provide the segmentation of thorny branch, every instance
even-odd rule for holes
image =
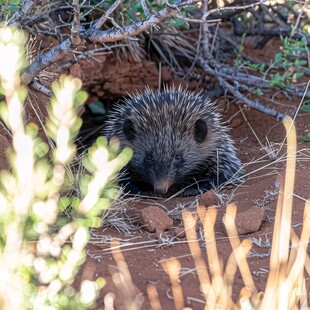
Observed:
[[[58,62],[58,68],[66,68],[81,59],[94,55],[96,50],[92,51],[78,52],[80,46],[86,42],[106,44],[103,48],[97,48],[101,51],[109,53],[109,44],[113,42],[119,42],[126,39],[132,39],[143,32],[158,28],[161,22],[168,19],[178,18],[187,22],[202,23],[201,35],[197,43],[202,43],[202,54],[201,47],[197,47],[197,54],[196,59],[206,73],[212,76],[226,89],[242,102],[249,106],[279,118],[284,116],[277,112],[247,98],[241,91],[250,90],[255,87],[263,89],[271,89],[268,81],[256,76],[243,73],[220,62],[214,54],[215,36],[211,34],[213,28],[205,24],[210,22],[231,19],[235,35],[259,35],[263,38],[257,44],[263,46],[271,36],[280,35],[292,36],[298,39],[305,35],[299,32],[299,21],[301,14],[294,16],[298,21],[292,34],[291,26],[287,22],[287,17],[283,15],[282,10],[277,7],[265,5],[268,0],[250,1],[235,0],[232,4],[221,7],[214,5],[217,1],[202,1],[203,6],[199,15],[184,14],[183,8],[192,6],[201,7],[201,0],[177,0],[173,3],[166,1],[166,5],[160,10],[149,9],[145,0],[140,0],[145,18],[139,21],[131,21],[125,25],[123,17],[121,23],[114,19],[116,9],[120,11],[124,0],[117,0],[104,10],[100,7],[106,2],[102,1],[88,8],[86,13],[82,14],[80,5],[84,5],[85,1],[81,3],[77,0],[73,0],[71,9],[73,20],[68,22],[71,26],[71,33],[58,45],[53,47],[47,52],[38,55],[35,59],[23,73],[22,78],[23,83],[36,88],[48,95],[48,91],[34,79],[42,70]],[[19,11],[13,16],[8,23],[23,26],[23,20],[28,20],[27,15],[36,4],[36,0],[24,0]],[[256,23],[255,27],[250,28],[243,24],[235,15],[246,10],[251,13]],[[81,21],[96,9],[102,13],[94,22],[81,26]],[[302,89],[288,87],[284,90],[288,94],[303,95]],[[310,45],[310,37],[308,36],[305,41]],[[226,41],[236,46],[228,37]],[[215,31],[218,31],[219,22]],[[118,16],[123,16],[121,11]],[[65,57],[65,62],[60,61]],[[275,26],[270,27],[271,22]],[[219,35],[220,40],[224,37]]]
[[[71,30],[71,41],[73,46],[78,46],[81,44],[80,29],[80,9],[79,0],[73,0],[72,6],[73,8],[73,16],[74,14]]]
[[[122,2],[122,0],[116,0],[108,10],[102,16],[96,23],[85,32],[81,34],[84,39],[94,43],[99,43],[116,42],[139,34],[158,25],[162,21],[168,18],[172,18],[178,15],[181,8],[197,5],[198,0],[189,0],[172,5],[168,5],[163,9],[148,16],[145,20],[133,23],[132,24],[115,29],[103,30],[99,30],[109,18],[109,17]],[[79,11],[79,5],[76,0],[73,5],[74,13],[74,20],[71,30],[73,30],[72,36],[64,41],[59,45],[54,47],[47,53],[39,55],[35,60],[23,74],[22,76],[22,80],[27,86],[38,73],[54,63],[58,61],[66,55],[70,53],[70,50],[73,46],[78,47],[72,42],[72,38],[78,33],[76,17]],[[209,15],[215,13],[219,13],[228,9],[227,7],[210,10],[203,15],[202,20],[206,20]],[[25,6],[29,7],[34,4],[35,1],[26,0],[23,4],[20,10],[16,14],[19,13],[18,20],[22,19],[19,12],[26,12]],[[261,3],[266,2],[266,0],[262,0],[245,6],[246,8]],[[241,10],[243,6],[234,8],[235,9]],[[11,19],[16,20],[18,17],[14,18],[15,14]]]
[[[146,0],[141,0],[141,3],[145,16],[148,17],[151,15],[147,7],[147,5],[145,1]]]
[[[52,97],[52,91],[39,83],[37,81],[33,81],[31,84],[31,88],[37,90],[46,95],[50,97],[51,95]]]
[[[50,66],[57,61],[61,59],[67,54],[68,54],[70,50],[72,45],[71,38],[68,38],[60,44],[56,46],[55,46],[49,51],[43,54],[38,55],[35,59],[26,70],[22,73],[21,78],[22,82],[26,85],[30,84],[34,77],[36,77],[41,71]]]
[[[69,68],[80,60],[90,58],[92,57],[94,60],[96,55],[104,55],[109,54],[111,53],[111,49],[115,46],[109,46],[107,47],[100,48],[93,50],[88,50],[82,53],[77,54],[79,55],[74,55],[74,57],[69,61],[64,64],[59,65],[57,68],[60,72]]]
[[[267,114],[274,116],[278,119],[281,119],[285,116],[282,114],[277,112],[276,110],[265,107],[262,105],[257,101],[253,101],[249,99],[241,93],[238,89],[238,82],[236,81],[235,80],[233,76],[229,77],[225,76],[227,79],[224,78],[224,75],[219,73],[214,70],[209,66],[208,62],[205,61],[203,57],[199,58],[200,63],[204,69],[205,71],[214,76],[217,77],[222,87],[227,90],[231,93],[238,99],[245,104],[250,107],[258,110]],[[231,78],[233,83],[233,81],[235,81],[233,85],[226,80],[230,78]]]
[[[100,29],[106,22],[112,14],[118,7],[123,1],[121,0],[116,0],[110,7],[106,12],[105,14],[104,14],[100,17],[92,28],[95,29]]]

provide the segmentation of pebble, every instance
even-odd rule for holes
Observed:
[[[237,230],[237,231],[239,235],[243,235],[255,232],[259,230],[263,220],[265,219],[265,211],[261,208],[254,206],[243,212],[237,213],[235,223]]]
[[[214,190],[209,190],[202,195],[199,200],[199,204],[205,206],[206,208],[212,206],[217,206],[219,205],[219,201],[218,197],[215,192]]]
[[[143,209],[140,214],[140,220],[139,222],[141,226],[142,224],[143,229],[151,233],[155,232],[156,231],[164,231],[170,229],[173,224],[173,220],[160,208],[156,206],[150,206],[148,207]]]

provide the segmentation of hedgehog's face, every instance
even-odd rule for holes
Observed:
[[[165,160],[161,159],[156,159],[156,152],[146,152],[143,159],[143,163],[141,169],[143,169],[141,176],[144,176],[144,179],[148,181],[153,187],[154,192],[157,194],[163,195],[167,193],[171,187],[171,186],[175,185],[176,180],[180,177],[180,172],[182,171],[182,167],[184,163],[184,159],[182,154],[177,154]]]
[[[196,165],[191,158],[198,157],[193,155],[197,150],[197,146],[201,145],[207,139],[208,128],[205,120],[199,119],[191,126],[191,130],[187,129],[182,132],[178,132],[167,123],[167,127],[161,127],[158,132],[154,131],[151,135],[147,133],[141,135],[140,130],[138,135],[133,122],[129,119],[126,119],[123,124],[123,133],[128,141],[128,145],[133,148],[134,154],[128,168],[133,175],[131,176],[152,186],[155,193],[162,195],[172,192],[181,188],[188,180],[190,169]],[[193,177],[189,182],[194,182]]]

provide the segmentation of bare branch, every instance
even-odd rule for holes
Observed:
[[[140,0],[141,2],[142,7],[146,17],[149,17],[151,15],[147,7],[147,5],[145,1],[146,0]]]
[[[103,3],[106,1],[104,0],[101,1],[96,4],[91,6],[91,9],[81,16],[81,19],[85,18],[87,16],[98,7]]]
[[[248,106],[255,109],[270,115],[274,116],[278,119],[281,119],[285,116],[273,109],[264,106],[257,101],[255,102],[249,99],[241,93],[239,91],[237,86],[235,87],[228,83],[226,79],[224,79],[220,74],[216,74],[218,73],[211,69],[207,62],[201,57],[199,59],[200,63],[206,72],[212,72],[215,77],[225,89],[226,89],[242,102],[246,104]],[[234,79],[234,83],[236,83]]]
[[[80,11],[79,0],[73,0],[72,4],[74,16],[71,29],[71,38],[72,44],[73,46],[77,46],[81,44],[80,29]]]
[[[30,84],[30,88],[37,90],[46,95],[50,97],[52,96],[52,91],[36,81],[34,81]]]
[[[202,52],[205,58],[207,58],[209,55],[209,36],[210,36],[209,32],[209,28],[207,24],[204,24],[199,27],[202,27],[202,43],[201,41],[202,47]],[[208,2],[207,0],[203,0],[203,4],[202,9],[203,16],[205,16],[206,13],[207,15],[208,9]],[[203,19],[201,20],[205,20],[207,19]]]
[[[186,17],[180,14],[176,14],[175,17],[179,19],[183,20],[189,23],[195,23],[200,24],[213,23],[221,21],[221,19],[204,20],[192,18],[193,17]]]
[[[105,23],[109,18],[109,17],[117,8],[123,1],[124,0],[116,0],[109,8],[105,13],[105,14],[100,17],[91,29],[100,29]]]
[[[157,25],[162,21],[167,18],[176,16],[179,12],[179,9],[171,8],[172,7],[167,7],[156,13],[151,15],[143,21],[136,22],[130,25],[122,27],[122,30],[118,29],[113,29],[105,31],[98,30],[95,27],[89,28],[83,36],[92,42],[102,42],[100,43],[109,42],[113,42],[128,38],[128,37],[135,36],[148,29],[153,27]]]
[[[48,67],[65,56],[65,55],[69,53],[69,49],[71,48],[71,38],[68,38],[60,44],[56,46],[55,46],[49,51],[43,54],[38,55],[34,61],[31,64],[21,75],[21,79],[24,84],[27,85],[32,81],[32,79],[44,69]]]
[[[257,5],[262,4],[268,1],[269,0],[260,0],[260,1],[252,3],[247,5],[237,6],[219,7],[208,11],[202,16],[202,20],[204,20],[209,16],[213,14],[218,14],[224,11],[231,10],[237,11],[244,10],[248,8],[252,8],[256,6]]]
[[[170,17],[173,17],[179,13],[179,8],[176,6],[170,6],[162,10],[151,15],[143,21],[134,23],[133,24],[115,29],[104,31],[98,30],[110,17],[110,16],[122,2],[122,0],[116,0],[113,4],[100,19],[96,22],[94,26],[90,28],[83,34],[83,38],[95,43],[114,42],[137,35],[146,30],[159,24],[163,20]],[[79,7],[78,2],[75,1],[74,15],[75,19],[72,26],[72,39],[68,38],[59,45],[54,47],[48,52],[38,56],[35,60],[22,74],[22,80],[27,86],[38,73],[62,58],[70,52],[69,50],[72,46],[72,40],[75,40],[75,36],[76,34],[78,39],[79,29],[76,27],[80,24],[76,20],[79,13]],[[182,6],[189,6],[195,4],[199,0],[189,0],[182,3]]]
[[[253,108],[257,110],[275,117],[280,120],[286,115],[283,114],[278,112],[274,109],[270,109],[270,108],[264,106],[257,101],[253,101],[249,99],[241,93],[238,91],[237,87],[235,87],[230,84],[222,78],[218,77],[219,80],[221,85],[231,93],[238,99],[249,107]]]
[[[89,50],[76,56],[66,63],[61,65],[57,68],[60,71],[62,71],[69,68],[80,60],[85,59],[96,56],[97,55],[106,55],[111,53],[111,51],[110,51],[112,47],[110,46],[106,47],[93,50]]]
[[[256,88],[262,89],[265,91],[271,89],[269,81],[261,77],[242,72],[236,68],[224,64],[224,62],[216,61],[213,50],[218,39],[214,32],[218,31],[211,25],[205,25],[209,22],[215,22],[211,18],[215,16],[220,17],[224,13],[234,11],[240,12],[249,9],[255,18],[259,28],[263,28],[265,23],[264,17],[267,13],[271,17],[282,18],[273,11],[269,13],[269,9],[265,9],[264,3],[269,0],[248,0],[246,5],[240,4],[246,1],[235,1],[233,6],[220,7],[211,9],[207,5],[208,1],[204,0],[202,10],[200,14],[201,18],[197,16],[193,18],[189,15],[183,16],[180,11],[187,6],[194,6],[201,7],[201,0],[174,1],[173,3],[166,0],[166,6],[158,12],[154,10],[149,11],[146,0],[140,0],[146,17],[141,21],[131,23],[126,25],[124,19],[120,21],[115,15],[115,9],[119,11],[124,0],[115,0],[96,22],[85,31],[80,31],[80,20],[103,2],[101,1],[83,16],[80,16],[80,6],[78,0],[73,0],[73,7],[74,17],[71,27],[71,36],[59,45],[51,48],[48,52],[38,56],[32,64],[22,73],[22,81],[27,85],[32,81],[31,86],[47,94],[43,86],[36,82],[32,82],[35,76],[47,67],[67,56],[64,61],[58,63],[57,71],[66,69],[81,59],[91,57],[96,54],[98,50],[78,52],[71,49],[80,46],[83,39],[95,43],[108,43],[117,42],[123,40],[134,40],[136,36],[147,30],[157,28],[160,23],[167,19],[179,18],[188,22],[204,24],[200,27],[200,34],[197,44],[197,54],[188,72],[192,69],[198,59],[205,72],[213,77],[226,89],[242,102],[251,107],[281,119],[283,115],[272,109],[265,107],[258,102],[250,100],[243,94]],[[281,90],[287,94],[300,95],[300,86],[288,88]],[[101,53],[107,53],[112,44],[108,44],[101,49]],[[199,51],[202,42],[205,53],[203,58]],[[23,6],[32,4],[36,1],[24,0]],[[235,29],[244,30],[243,25],[238,23]],[[277,25],[286,26],[281,20],[277,20]],[[109,20],[109,30],[102,26],[106,24]],[[24,17],[15,16],[15,21]],[[161,56],[164,61],[166,56],[162,52]],[[246,31],[252,31],[253,29],[246,29]],[[210,42],[213,35],[213,43]],[[208,62],[204,59],[208,58]],[[294,35],[301,35],[297,33]]]

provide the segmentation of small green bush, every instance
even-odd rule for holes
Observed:
[[[8,151],[8,159],[11,167],[10,171],[0,171],[0,309],[56,309],[87,308],[94,303],[99,289],[104,285],[104,278],[96,281],[83,281],[78,291],[73,288],[72,284],[79,268],[85,260],[85,247],[89,238],[89,227],[101,225],[100,213],[109,206],[110,201],[117,192],[114,182],[115,175],[129,160],[132,152],[128,148],[119,153],[116,147],[109,147],[107,141],[103,138],[98,139],[88,152],[84,159],[85,173],[80,175],[80,191],[82,195],[78,197],[61,195],[70,163],[74,157],[76,148],[73,142],[81,125],[81,120],[77,115],[76,110],[86,100],[86,93],[81,90],[81,81],[74,78],[62,76],[58,82],[54,82],[52,87],[54,95],[51,101],[48,119],[46,126],[48,135],[55,143],[53,149],[38,136],[38,127],[33,124],[25,124],[23,112],[23,103],[28,92],[20,83],[20,73],[26,67],[25,52],[26,39],[24,34],[14,29],[2,28],[0,32],[0,91],[7,101],[0,104],[0,115],[5,125],[12,134],[12,146]],[[74,218],[66,221],[59,213],[69,207],[74,210]]]

